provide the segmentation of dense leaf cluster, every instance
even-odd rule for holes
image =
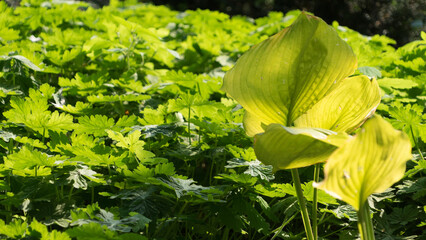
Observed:
[[[252,46],[291,24],[300,12],[294,11],[285,14],[274,12],[263,18],[230,17],[222,13],[203,10],[180,12],[172,11],[165,7],[148,5],[129,6],[120,4],[96,10],[85,4],[60,4],[35,0],[26,0],[21,7],[11,8],[0,1],[0,153],[2,160],[0,164],[0,236],[12,239],[300,239],[304,234],[290,174],[284,170],[272,175],[272,168],[257,161],[250,140],[242,127],[243,109],[220,90],[224,73],[232,67],[238,57]],[[425,121],[426,37],[397,49],[392,48],[393,40],[383,36],[367,37],[334,23],[338,34],[351,45],[358,58],[360,72],[378,79],[383,95],[379,112],[397,128],[406,131],[418,151],[409,163],[405,178],[393,188],[371,199],[377,232],[384,238],[408,239],[425,237],[426,213],[426,162],[420,156],[426,141]],[[327,239],[351,239],[357,234],[355,210],[320,191],[320,235]],[[312,182],[305,182],[304,193],[309,201],[313,194]],[[302,176],[312,180],[309,169],[301,172]]]

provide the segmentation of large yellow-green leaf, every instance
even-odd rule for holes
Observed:
[[[278,123],[289,126],[300,116],[307,111],[316,103],[328,94],[333,87],[355,71],[356,67],[356,58],[349,46],[339,37],[333,28],[328,26],[322,19],[302,13],[292,25],[266,40],[254,46],[239,59],[234,67],[226,73],[222,89],[241,104],[251,116],[246,118],[245,126],[259,126],[259,122],[268,125],[272,123]],[[250,118],[254,123],[248,122]]]
[[[296,127],[309,127],[329,129],[338,132],[343,131],[350,132],[361,125],[365,119],[372,115],[380,102],[380,93],[378,84],[375,79],[370,80],[367,76],[356,76],[345,79],[335,86],[329,94],[323,98],[304,114],[297,119],[296,119],[294,123]]]
[[[390,124],[379,116],[375,116],[366,122],[360,132],[353,138],[332,154],[325,165],[325,180],[315,186],[326,191],[332,195],[350,204],[358,211],[372,193],[382,192],[388,188],[402,177],[405,171],[406,163],[411,157],[411,147],[409,139],[403,132],[395,130]]]
[[[256,135],[256,134],[264,132],[264,130],[262,127],[262,122],[259,121],[258,118],[249,112],[246,111],[244,115],[243,124],[247,135],[252,136]]]
[[[315,163],[324,162],[330,155],[334,151],[350,137],[342,132],[338,134],[332,131],[324,129],[286,127],[280,124],[271,124],[265,128],[265,133],[257,134],[255,137],[254,149],[257,157],[260,161],[267,165],[272,165],[275,171],[282,169],[289,169],[303,167],[315,164]]]

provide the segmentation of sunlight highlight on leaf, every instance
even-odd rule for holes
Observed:
[[[349,46],[338,36],[334,29],[318,18],[302,13],[297,20],[289,27],[261,43],[253,47],[238,60],[234,68],[226,73],[222,89],[240,103],[251,116],[248,120],[253,120],[268,125],[272,123],[279,123],[287,126],[291,124],[321,99],[325,97],[333,87],[356,70],[356,58]],[[245,126],[253,124],[245,121]]]
[[[328,137],[321,137],[316,130],[322,131],[331,130],[337,132],[351,132],[360,126],[368,117],[372,115],[380,102],[380,91],[376,80],[363,75],[348,77],[355,71],[357,63],[351,48],[336,34],[335,30],[320,19],[306,14],[301,14],[297,20],[291,26],[252,48],[239,59],[233,69],[226,73],[222,89],[240,103],[246,111],[244,118],[244,127],[248,136],[255,136],[255,149],[257,157],[264,163],[273,165],[275,170],[304,167],[325,161],[331,152],[336,149],[335,144],[322,140]],[[310,136],[294,132],[292,127],[303,128],[304,133],[310,132]]]
[[[350,137],[343,133],[338,134],[332,131],[323,129],[286,127],[279,124],[270,124],[266,129],[264,133],[258,134],[255,137],[254,149],[256,153],[257,158],[265,164],[272,165],[275,171],[282,169],[289,169],[302,167],[325,161],[332,152],[334,151]]]
[[[325,178],[322,182],[314,184],[317,188],[322,189],[334,196],[350,204],[357,210],[364,204],[370,194],[384,191],[394,183],[401,179],[405,171],[406,161],[411,158],[411,147],[410,142],[405,133],[396,130],[386,121],[377,115],[367,121],[359,133],[331,155],[326,164],[324,169],[325,173]]]

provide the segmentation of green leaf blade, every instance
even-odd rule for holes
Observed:
[[[332,92],[323,98],[303,115],[296,119],[295,126],[300,127],[310,127],[328,129],[338,132],[351,132],[362,124],[364,120],[373,114],[380,102],[380,93],[377,81],[373,79],[371,80],[365,76],[357,76],[353,77],[347,78],[341,82],[334,88]]]
[[[295,128],[286,127],[279,124],[271,124],[266,129],[265,133],[255,135],[254,149],[257,157],[261,162],[267,165],[272,165],[275,171],[282,169],[289,169],[303,167],[326,161],[326,160],[333,151],[337,149],[336,145],[340,145],[347,140],[348,136],[344,134],[337,134],[331,131],[321,129]]]
[[[391,125],[380,117],[376,116],[366,122],[366,123],[359,134],[333,153],[328,160],[324,168],[325,174],[325,180],[315,186],[326,191],[332,195],[350,204],[357,210],[364,204],[370,194],[384,191],[394,183],[401,179],[405,171],[406,161],[411,158],[411,145],[407,136],[402,132],[393,129]]]
[[[356,58],[349,46],[338,37],[334,29],[318,18],[302,14],[293,25],[252,48],[238,60],[234,68],[226,73],[222,89],[235,99],[244,107],[254,120],[265,124],[278,123],[285,125],[291,125],[299,116],[303,114],[318,101],[328,94],[334,83],[338,83],[355,71],[356,67]],[[246,126],[251,124],[245,121]]]

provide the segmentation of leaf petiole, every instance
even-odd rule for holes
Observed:
[[[410,129],[412,137],[416,147],[416,149],[419,153],[420,156],[423,161],[424,159],[423,155],[418,145],[418,143],[417,138],[415,138],[412,126],[410,124]]]
[[[310,221],[308,212],[302,190],[301,185],[299,174],[297,169],[291,169],[291,170],[293,181],[297,196],[304,225],[305,230],[307,237],[308,240],[314,240],[314,237]]]
[[[361,240],[375,240],[374,231],[370,214],[370,208],[367,200],[364,204],[361,205],[359,210],[357,211],[358,217],[358,226],[360,234]]]
[[[318,197],[318,190],[317,188],[313,188],[313,194],[312,213],[312,226],[314,238],[316,240],[318,239],[318,221],[317,217]],[[321,164],[320,163],[316,163],[318,164],[315,164],[314,174],[314,178],[313,181],[315,182],[319,182],[319,177],[321,168]]]

